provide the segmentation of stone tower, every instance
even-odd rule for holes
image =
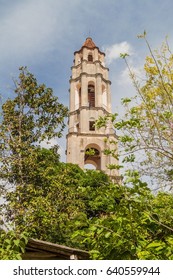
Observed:
[[[111,83],[108,78],[108,73],[109,69],[104,64],[105,54],[99,50],[99,49],[89,36],[86,40],[80,50],[74,53],[74,64],[72,67],[72,75],[70,81],[70,107],[68,128],[67,141],[67,162],[77,164],[83,169],[86,164],[90,164],[94,165],[96,169],[101,170],[113,177],[118,175],[117,171],[108,169],[106,165],[113,164],[117,164],[116,159],[109,155],[104,155],[104,150],[110,148],[110,141],[117,141],[117,138],[111,124],[107,127],[98,129],[94,126],[96,120],[101,116],[102,117],[111,113],[111,96],[110,87]]]

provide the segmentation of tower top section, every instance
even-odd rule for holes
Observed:
[[[104,55],[106,54],[102,52],[101,52],[94,42],[93,41],[91,37],[87,37],[85,41],[80,50],[75,52],[74,55],[76,53],[80,53],[83,49],[84,48],[91,49],[89,50],[94,50],[95,48],[98,49],[99,53],[103,54]]]
[[[117,136],[115,135],[114,128],[110,122],[106,127],[98,128],[95,124],[99,117],[103,118],[111,113],[111,94],[110,87],[111,83],[109,79],[109,70],[105,65],[105,54],[99,50],[99,49],[93,41],[91,37],[88,37],[79,50],[74,53],[73,67],[71,67],[72,73],[70,80],[70,104],[68,128],[67,143],[67,162],[78,164],[81,168],[85,168],[85,165],[89,164],[93,165],[96,169],[103,171],[111,177],[118,176],[118,170],[110,170],[106,167],[109,165],[117,165],[117,159],[108,155],[103,154],[105,149],[111,149],[111,143],[117,142]],[[88,153],[91,149],[92,154]]]

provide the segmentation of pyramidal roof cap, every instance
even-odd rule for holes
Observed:
[[[83,47],[91,48],[92,49],[96,47],[96,46],[91,37],[87,37],[89,38],[86,38],[86,40],[83,45]]]

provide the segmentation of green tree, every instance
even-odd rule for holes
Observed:
[[[145,32],[139,37],[144,39],[149,51],[149,55],[146,57],[145,66],[144,64],[145,77],[144,82],[140,81],[131,69],[125,56],[124,57],[126,64],[129,69],[130,76],[136,89],[137,94],[133,101],[131,107],[126,99],[122,102],[126,105],[126,119],[118,124],[114,124],[116,128],[122,128],[126,137],[125,146],[128,152],[142,151],[145,156],[141,161],[141,165],[142,173],[158,179],[165,185],[171,185],[173,177],[173,110],[173,55],[166,40],[160,50],[152,51]]]
[[[15,90],[14,88],[15,97],[12,99],[8,99],[2,106],[0,130],[0,155],[1,169],[0,174],[2,179],[7,179],[10,183],[21,184],[23,185],[27,183],[30,173],[28,169],[30,165],[33,165],[35,147],[39,145],[43,140],[49,140],[53,137],[60,137],[65,126],[64,119],[67,115],[67,108],[59,102],[57,97],[53,96],[53,92],[51,88],[47,88],[44,84],[39,84],[33,74],[30,73],[25,67],[21,67],[18,80],[14,80]]]
[[[108,117],[113,123],[115,129],[119,131],[119,153],[123,158],[123,162],[136,164],[136,169],[140,170],[141,174],[149,176],[157,187],[165,186],[170,188],[172,187],[173,171],[173,86],[173,55],[166,40],[159,50],[152,50],[145,34],[138,36],[144,40],[148,48],[149,54],[146,58],[144,66],[144,77],[140,80],[133,70],[128,61],[128,54],[121,54],[121,56],[124,60],[129,71],[129,74],[137,94],[132,98],[123,98],[122,103],[126,113],[121,117],[115,114]],[[105,124],[105,120],[100,120],[99,125]]]
[[[22,233],[23,231],[27,231],[30,237],[68,245],[80,247],[80,244],[76,244],[71,238],[71,233],[83,226],[87,226],[89,219],[95,216],[98,216],[106,210],[103,209],[108,207],[111,197],[111,193],[108,195],[109,178],[103,173],[90,170],[85,172],[76,165],[61,163],[55,149],[42,149],[38,147],[35,151],[35,159],[33,165],[29,167],[32,171],[30,175],[30,179],[24,187],[21,185],[17,185],[15,189],[7,194],[6,198],[8,202],[5,207],[6,211],[6,220],[10,223],[15,223],[15,231],[18,233]],[[104,191],[108,197],[103,197],[100,195],[100,191]],[[93,204],[93,199],[98,202],[94,203]]]

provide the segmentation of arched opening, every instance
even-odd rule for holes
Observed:
[[[95,107],[95,85],[93,83],[89,83],[88,86],[88,101],[89,107]]]
[[[85,150],[84,163],[84,165],[92,165],[96,168],[94,169],[100,170],[101,168],[101,160],[100,147],[98,145],[94,144],[91,144],[87,146]]]
[[[93,62],[93,56],[90,52],[88,55],[88,60],[89,62]]]

